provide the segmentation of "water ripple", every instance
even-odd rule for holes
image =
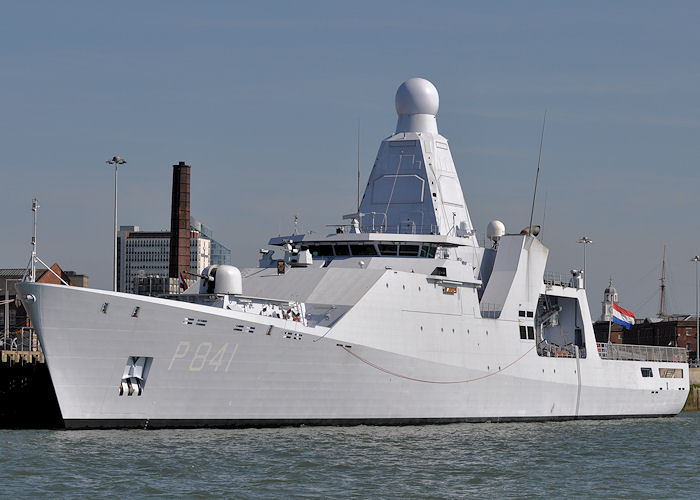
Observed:
[[[553,498],[686,498],[700,460],[695,443],[700,440],[700,413],[684,413],[675,418],[598,421],[387,427],[309,427],[274,429],[221,430],[203,429],[192,430],[64,431],[0,430],[0,477],[3,497],[108,497],[271,498],[377,497],[382,498]]]

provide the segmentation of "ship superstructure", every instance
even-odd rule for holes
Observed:
[[[508,235],[502,223],[493,220],[488,229],[490,249],[479,246],[446,139],[438,133],[436,118],[439,102],[436,88],[427,81],[416,77],[402,84],[396,95],[397,131],[382,142],[359,209],[330,235],[305,234],[271,238],[256,268],[240,270],[226,265],[208,267],[197,291],[170,298],[152,298],[121,293],[28,283],[17,286],[40,337],[66,427],[262,426],[300,424],[370,424],[666,416],[680,412],[688,393],[688,363],[683,349],[596,344],[582,278],[578,272],[563,277],[544,273],[549,251],[530,230]]]

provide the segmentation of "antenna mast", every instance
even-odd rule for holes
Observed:
[[[37,220],[38,210],[39,206],[37,198],[33,198],[32,202],[33,220],[33,234],[31,243],[32,243],[31,270],[31,281],[34,282],[36,281],[36,267],[37,253],[36,249],[37,243]]]
[[[360,120],[358,117],[358,124],[357,147],[357,212],[359,218],[360,206]]]
[[[547,110],[545,109],[542,128],[540,146],[539,151],[537,171],[532,205],[529,226],[529,234],[532,234],[532,225],[533,221],[535,204],[538,182],[539,175],[540,171],[541,157],[543,143],[543,139],[546,121]]]
[[[661,284],[660,310],[657,316],[661,318],[665,316],[664,310],[665,296],[665,263],[666,247],[664,244],[664,250],[662,263]]]
[[[31,282],[36,282],[36,261],[46,266],[46,270],[52,274],[62,283],[67,286],[69,286],[69,284],[43,261],[38,256],[36,251],[37,239],[37,214],[39,206],[37,198],[33,198],[32,202],[33,220],[33,234],[31,242],[32,246],[32,251],[30,261],[27,268],[24,273],[21,280],[24,281],[29,271]]]
[[[543,235],[543,231],[545,226],[546,216],[547,200],[548,196],[548,192],[546,190],[545,195],[543,212],[542,227],[539,234],[540,239],[543,244],[544,242]]]

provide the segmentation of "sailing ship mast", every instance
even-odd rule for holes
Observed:
[[[665,297],[665,265],[666,247],[664,244],[664,250],[662,263],[661,282],[660,308],[659,310],[658,317],[661,318],[665,317],[666,315],[664,311]]]

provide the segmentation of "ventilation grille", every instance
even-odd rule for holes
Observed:
[[[247,333],[251,334],[255,332],[256,327],[254,326],[240,325],[236,325],[233,329],[233,331],[243,333]]]
[[[203,327],[207,325],[208,320],[204,319],[197,319],[189,317],[187,317],[183,320],[182,324],[186,325],[190,325],[201,326]]]

